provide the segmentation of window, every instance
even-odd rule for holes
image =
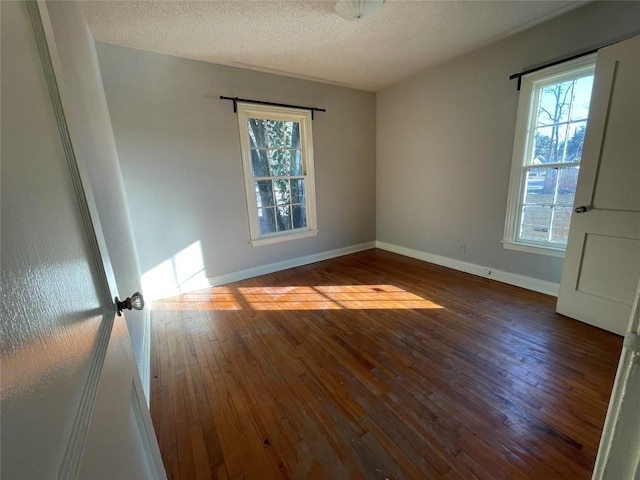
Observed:
[[[567,241],[587,122],[595,64],[595,56],[589,56],[548,68],[523,77],[517,119],[504,240],[505,248],[559,256],[563,256]]]
[[[238,103],[238,115],[251,242],[254,246],[316,235],[315,195],[311,122],[311,112],[295,109]]]

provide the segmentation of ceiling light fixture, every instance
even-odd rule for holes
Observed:
[[[384,0],[337,0],[335,7],[336,14],[345,19],[351,21],[357,21],[362,20],[373,15],[381,9]]]

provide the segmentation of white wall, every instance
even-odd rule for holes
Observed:
[[[506,250],[501,245],[506,207],[518,97],[516,82],[508,79],[510,74],[621,39],[639,31],[640,2],[594,2],[557,18],[466,55],[459,57],[405,80],[377,95],[377,241],[485,266],[556,283],[560,281],[563,259]],[[461,251],[461,245],[466,245],[466,254]]]
[[[98,43],[97,50],[127,193],[142,273],[166,295],[177,293],[178,283],[184,288],[188,278],[203,279],[375,240],[375,94],[365,92]],[[231,102],[218,100],[221,95],[327,108],[327,113],[316,113],[313,128],[319,236],[254,248],[250,245],[237,118]]]
[[[82,163],[86,169],[112,266],[120,297],[124,298],[141,289],[141,278],[127,206],[121,172],[110,119],[103,88],[94,40],[88,29],[78,5],[74,2],[48,1],[47,5],[62,69],[63,78],[59,79],[59,87],[64,93],[65,111],[78,161]],[[148,321],[147,312],[127,311],[125,315],[133,349],[144,386],[148,388],[149,349],[145,342],[145,331]]]

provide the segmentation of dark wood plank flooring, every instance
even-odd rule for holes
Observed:
[[[169,478],[186,480],[210,478],[377,479],[423,478],[430,479],[590,479],[621,347],[622,338],[554,313],[554,298],[378,250],[368,251],[214,288],[152,304],[152,416]]]

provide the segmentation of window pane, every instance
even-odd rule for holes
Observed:
[[[558,163],[563,161],[563,157],[567,128],[567,124],[563,125],[556,125],[549,127],[542,127],[536,129],[534,140],[534,149],[533,164]]]
[[[574,88],[573,81],[564,82],[546,86],[541,88],[540,96],[536,118],[537,118],[537,125],[549,125],[567,121],[569,117],[569,112]]]
[[[587,119],[589,108],[594,75],[590,75],[579,79],[575,81],[573,105],[571,109],[570,118],[571,121],[583,120]]]
[[[292,205],[293,217],[293,228],[304,228],[307,226],[306,215],[306,205]]]
[[[271,176],[289,176],[289,165],[288,152],[284,150],[270,150],[270,156]]]
[[[274,205],[273,198],[272,182],[269,180],[256,181],[256,192],[257,206],[258,208],[263,207],[272,206]]]
[[[286,204],[290,203],[291,199],[289,183],[289,179],[285,179],[281,180],[274,180],[274,188],[276,203],[279,205]]]
[[[291,179],[291,203],[306,203],[305,186],[305,179]]]
[[[557,180],[557,174],[558,170],[554,168],[538,168],[527,171],[526,186],[525,204],[541,204],[551,205],[553,202]]]
[[[286,122],[285,128],[287,132],[287,144],[286,142],[287,147],[300,148],[300,122]]]
[[[276,232],[275,223],[275,213],[274,208],[262,208],[258,210],[258,215],[260,227],[260,232],[262,235]]]
[[[300,150],[288,150],[289,158],[289,165],[290,175],[293,176],[303,175],[304,174]]]
[[[539,205],[525,205],[523,208],[523,212],[520,231],[520,237],[524,239],[544,241],[548,241],[548,236],[551,220],[552,207]]]
[[[270,175],[273,176],[296,176],[304,174],[300,150],[269,150],[268,157],[271,168]]]
[[[534,139],[533,156],[530,160],[530,164],[538,165],[537,164],[551,163],[549,162],[551,147],[551,129],[543,128],[538,128],[535,132]]]
[[[268,156],[268,152],[265,150],[261,150],[251,149],[252,165],[252,172],[254,177],[262,177],[269,176]]]
[[[292,230],[291,206],[287,205],[288,206],[282,206],[276,207],[277,225],[278,231]]]
[[[571,167],[569,168],[562,168],[558,170],[557,193],[556,204],[571,207],[573,207],[579,171],[579,167]]]
[[[268,135],[269,147],[274,148],[285,148],[285,131],[284,126],[285,122],[281,121],[271,120],[267,120],[268,128]]]
[[[558,243],[566,245],[568,237],[572,210],[572,206],[565,207],[559,206],[554,209],[553,219],[551,229],[551,242]]]
[[[525,239],[543,241],[550,241],[554,243],[566,243],[579,171],[579,166],[564,168],[543,168],[529,169],[527,173],[525,199],[521,221],[520,238]]]
[[[565,158],[565,162],[580,162],[583,148],[585,131],[586,129],[586,122],[580,122],[569,124],[568,137]]]
[[[266,137],[267,127],[267,121],[253,118],[248,118],[248,127],[250,143],[250,148],[261,147],[266,147],[267,145]]]

